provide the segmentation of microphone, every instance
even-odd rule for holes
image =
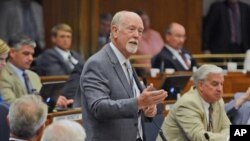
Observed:
[[[157,128],[158,128],[160,137],[161,137],[162,141],[167,141],[166,137],[164,136],[163,132],[159,126],[155,123],[153,119],[152,120],[152,121]]]
[[[207,132],[205,132],[204,135],[207,141],[208,140],[209,141],[209,136]]]
[[[163,58],[161,61],[160,68],[160,72],[163,73],[164,73],[165,69],[165,66]]]

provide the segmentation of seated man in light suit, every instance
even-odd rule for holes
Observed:
[[[54,47],[45,51],[37,58],[36,63],[36,69],[37,73],[41,76],[56,75],[69,75],[72,71],[74,69],[75,65],[79,63],[83,64],[83,57],[80,56],[77,52],[70,50],[72,42],[72,32],[73,32],[70,26],[66,24],[59,24],[55,26],[54,26],[51,31],[51,39],[54,45]]]
[[[192,70],[192,68],[197,66],[195,61],[192,57],[192,56],[188,51],[188,50],[183,47],[186,37],[185,28],[181,25],[178,23],[171,23],[167,28],[165,34],[165,38],[166,44],[158,54],[152,58],[151,62],[152,64],[152,68],[158,68],[164,71],[166,67],[167,68],[172,68],[176,70],[174,71],[188,71]]]
[[[9,60],[5,66],[2,70],[0,74],[0,84],[2,95],[3,101],[7,102],[8,103],[12,103],[15,99],[20,97],[29,93],[38,92],[39,92],[42,85],[40,79],[40,77],[34,72],[30,70],[29,69],[31,64],[33,60],[34,48],[36,47],[36,43],[25,35],[18,34],[18,35],[13,36],[10,40],[10,46],[11,48],[9,54]],[[29,79],[29,85],[27,88],[26,86],[23,74],[25,73],[26,75]]]
[[[234,99],[229,102],[225,104],[225,109],[230,120],[231,120],[232,124],[238,125],[247,124],[249,125],[250,123],[250,86],[246,92],[247,93],[237,93],[234,95]]]
[[[30,66],[33,61],[34,47],[35,49],[36,45],[35,42],[25,35],[18,34],[14,36],[13,36],[10,41],[10,46],[11,48],[9,54],[9,60],[5,67],[4,67],[0,73],[0,88],[2,93],[2,97],[3,101],[10,104],[14,102],[14,100],[27,94],[32,94],[39,93],[40,90],[42,85],[41,82],[40,77],[34,72],[30,70],[29,71]],[[57,105],[62,106],[67,106],[65,105],[70,104],[74,101],[66,99],[64,96],[59,96],[58,100],[57,101]]]
[[[168,114],[163,124],[162,130],[166,136],[168,141],[202,141],[206,140],[213,141],[224,141],[228,140],[229,136],[229,130],[230,122],[228,118],[224,109],[224,103],[222,97],[223,91],[224,75],[222,69],[214,65],[202,65],[193,75],[194,88],[192,88],[179,99],[175,104]]]

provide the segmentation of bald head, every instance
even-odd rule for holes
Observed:
[[[167,27],[166,31],[165,38],[167,44],[171,47],[177,50],[181,49],[182,48],[186,38],[186,33],[185,29],[181,24],[177,23],[172,23]]]
[[[174,32],[181,31],[185,33],[185,29],[184,26],[181,25],[181,24],[174,22],[170,24],[169,24],[167,28],[166,27],[166,32],[164,33],[169,34],[170,34]]]
[[[135,13],[130,11],[120,11],[116,13],[113,18],[111,23],[111,27],[112,25],[116,25],[127,24],[124,22],[128,20],[127,18],[131,19],[135,19],[137,18],[138,20],[141,19],[138,14]],[[142,24],[142,20],[140,20],[141,22]]]
[[[139,15],[133,12],[127,11],[119,11],[121,12],[117,12],[114,16],[111,23],[111,40],[115,47],[119,49],[122,54],[127,58],[128,57],[132,54],[136,53],[137,49],[139,45],[139,41],[142,35],[143,29],[144,29],[142,20],[141,19]]]

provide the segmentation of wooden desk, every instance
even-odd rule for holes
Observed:
[[[51,82],[62,81],[66,81],[70,78],[69,77],[68,75],[55,75],[53,76],[41,76],[40,78],[42,83],[47,82]]]
[[[224,93],[231,93],[233,94],[237,92],[245,92],[250,85],[250,73],[234,72],[229,72],[225,74],[224,79]],[[168,76],[179,75],[190,75],[193,73],[191,72],[177,72],[175,73],[170,75],[164,74],[159,74],[155,77],[154,78],[150,77],[146,78],[148,83],[153,83],[155,88],[157,89],[161,89],[162,84],[164,81]],[[191,80],[190,80],[184,88],[182,93],[184,93],[188,91],[192,85],[193,84]]]
[[[61,111],[57,112],[49,113],[47,117],[46,126],[52,123],[52,122],[64,119],[73,120],[79,122],[81,125],[82,123],[82,112],[81,108],[75,108],[77,109],[73,109],[65,111]]]

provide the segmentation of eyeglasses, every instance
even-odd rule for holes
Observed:
[[[182,39],[184,39],[185,41],[186,37],[187,36],[179,34],[175,34],[169,33],[169,35],[170,35],[177,38]]]

